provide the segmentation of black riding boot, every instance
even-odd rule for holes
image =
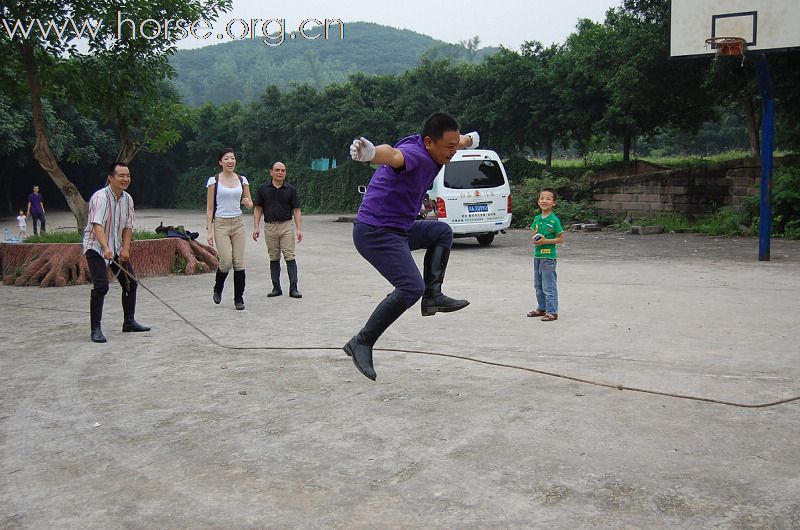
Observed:
[[[224,288],[224,284],[228,275],[228,272],[221,272],[221,270],[217,269],[216,274],[215,283],[213,289],[213,302],[216,304],[220,304],[222,297],[222,293]]]
[[[469,305],[469,301],[454,299],[442,294],[441,290],[447,264],[449,259],[450,249],[445,247],[436,245],[427,249],[424,260],[424,269],[423,274],[426,287],[421,302],[421,312],[423,316],[433,315],[437,312],[451,312],[459,310]]]
[[[151,328],[140,324],[135,319],[136,293],[137,287],[135,283],[129,287],[129,291],[122,290],[122,303],[124,318],[122,329],[123,332],[143,332],[150,331]]]
[[[101,325],[104,297],[106,295],[98,293],[93,288],[91,292],[90,306],[91,341],[98,343],[104,343],[108,341],[103,334],[101,329]]]
[[[233,274],[234,284],[234,305],[237,310],[245,310],[245,305],[243,300],[243,296],[245,289],[245,270],[234,270],[234,276]]]
[[[352,358],[355,365],[360,372],[371,380],[376,380],[376,373],[373,366],[372,352],[374,344],[390,325],[406,311],[406,303],[401,293],[393,290],[376,308],[361,331],[342,348]]]
[[[298,280],[298,274],[297,265],[295,260],[291,260],[286,262],[288,274],[290,282],[290,292],[289,296],[293,298],[302,298],[302,295],[299,291],[297,286]]]
[[[274,261],[270,261],[270,269],[271,277],[273,288],[271,292],[266,295],[269,297],[273,297],[282,295],[282,292],[280,282],[280,273],[281,271],[280,260],[276,260]]]

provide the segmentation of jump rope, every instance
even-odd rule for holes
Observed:
[[[703,402],[742,408],[767,408],[800,400],[800,396],[796,396],[764,403],[750,404],[682,394],[628,386],[621,384],[613,384],[512,364],[492,361],[461,355],[419,350],[374,348],[373,351],[405,353],[455,359],[502,368],[524,371],[567,380],[589,385],[619,390],[624,390],[679,399]],[[122,272],[126,275],[128,279],[134,281],[185,323],[217,347],[228,350],[260,350],[297,351],[322,350],[341,351],[342,347],[294,347],[260,346],[256,347],[242,346],[231,346],[222,344],[202,330],[136,278],[116,260],[112,260],[118,269],[116,275]]]

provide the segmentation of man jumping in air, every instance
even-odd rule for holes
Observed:
[[[415,220],[426,192],[443,165],[449,163],[458,149],[475,148],[480,144],[478,132],[460,135],[458,121],[445,113],[435,113],[425,120],[421,133],[403,138],[393,147],[387,144],[375,146],[364,137],[356,138],[349,149],[353,160],[381,165],[373,175],[356,218],[353,231],[353,239],[357,250],[395,289],[376,308],[362,329],[343,348],[360,372],[372,380],[376,379],[372,356],[373,345],[390,325],[422,297],[421,310],[423,316],[463,309],[470,302],[447,297],[441,290],[453,239],[452,229],[447,223]],[[410,251],[426,248],[423,276],[419,272]]]

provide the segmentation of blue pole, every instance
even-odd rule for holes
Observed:
[[[770,261],[770,244],[772,220],[772,184],[774,140],[774,120],[775,104],[773,86],[766,58],[762,52],[758,54],[749,54],[755,61],[756,70],[762,99],[761,163],[761,189],[759,221],[759,261]]]

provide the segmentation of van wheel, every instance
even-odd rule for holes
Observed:
[[[489,234],[486,234],[478,236],[476,236],[476,238],[478,242],[481,246],[487,246],[489,245],[493,242],[494,236],[493,232]]]

